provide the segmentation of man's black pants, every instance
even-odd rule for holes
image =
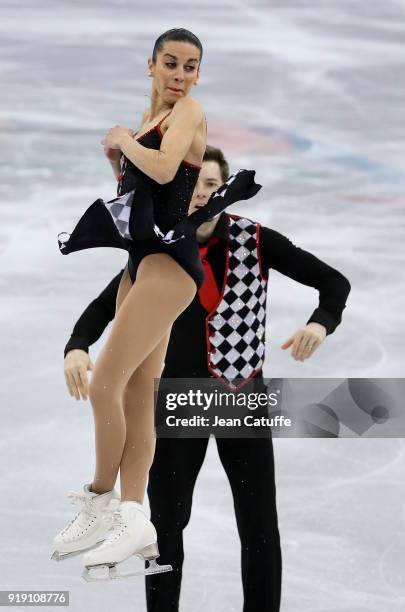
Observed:
[[[218,452],[231,486],[238,530],[241,542],[241,561],[244,602],[243,612],[278,612],[280,607],[282,562],[277,518],[272,437],[262,438],[216,438]],[[146,576],[147,612],[178,612],[179,606],[183,558],[183,530],[187,525],[190,518],[194,485],[205,456],[209,438],[185,438],[178,439],[158,438],[154,460],[149,476],[148,493],[151,510],[151,519],[157,531],[160,556],[158,561],[163,564],[170,563],[173,567],[173,572]]]

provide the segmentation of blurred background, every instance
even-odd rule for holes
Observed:
[[[71,230],[85,209],[98,197],[112,199],[117,185],[99,142],[108,128],[119,124],[137,129],[150,92],[146,63],[158,35],[172,27],[188,27],[203,41],[204,53],[199,86],[193,92],[206,109],[209,143],[223,149],[233,170],[253,167],[263,188],[257,197],[230,209],[280,232],[342,272],[353,286],[341,324],[307,363],[296,362],[279,346],[306,321],[318,303],[318,293],[272,271],[269,282],[266,377],[403,377],[404,366],[405,122],[405,2],[398,0],[371,3],[358,0],[266,0],[187,3],[183,1],[143,3],[127,0],[0,0],[0,108],[1,399],[1,524],[0,589],[69,589],[71,610],[145,610],[143,578],[92,585],[80,579],[81,558],[57,564],[50,560],[52,539],[74,510],[63,496],[92,478],[94,463],[94,431],[90,404],[68,396],[63,375],[63,349],[78,314],[127,263],[124,250],[94,249],[62,257],[57,247],[57,233]],[[404,557],[405,444],[403,439],[360,439],[275,439],[279,517],[283,552],[283,612],[401,612],[405,604]],[[196,488],[192,518],[185,535],[185,560],[181,611],[230,612],[242,610],[239,545],[230,491],[212,439]],[[105,336],[91,350],[93,362]]]

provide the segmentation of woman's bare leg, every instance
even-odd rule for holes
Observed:
[[[170,330],[152,352],[137,369],[130,379],[124,391],[124,410],[126,422],[126,440],[120,465],[121,498],[124,502],[131,500],[143,503],[147,482],[148,475],[153,461],[155,450],[154,413],[154,380],[159,379],[162,371],[170,335]]]
[[[163,339],[137,369],[131,377],[124,391],[124,410],[126,425],[126,440],[120,466],[121,499],[142,502],[146,488],[148,474],[153,461],[155,449],[154,420],[154,380],[160,378],[170,336],[170,330]],[[117,294],[116,311],[117,313],[133,284],[127,268],[125,269]]]
[[[124,396],[126,387],[140,365],[144,366],[145,383],[144,391],[140,393],[141,405],[148,384],[152,398],[149,411],[146,405],[139,413],[139,423],[135,414],[130,415],[131,426],[128,439],[133,439],[136,427],[145,434],[153,429],[153,373],[158,372],[159,377],[172,324],[193,299],[196,291],[195,281],[168,255],[161,253],[147,256],[142,261],[138,269],[136,281],[127,293],[122,285],[121,295],[126,294],[117,312],[110,335],[97,359],[89,390],[95,422],[96,454],[96,470],[91,489],[98,493],[111,490],[114,486],[126,444],[127,432],[126,416],[124,412]],[[125,493],[131,499],[142,500],[148,472],[153,456],[153,447],[147,441],[144,461],[138,460],[134,473],[129,476],[130,465],[135,458],[125,457],[123,468]],[[133,382],[142,380],[142,367]],[[150,362],[145,360],[151,355]],[[135,478],[140,481],[135,485]],[[123,276],[122,283],[126,282]]]

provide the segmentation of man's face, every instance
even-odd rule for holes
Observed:
[[[215,161],[203,161],[202,165],[196,185],[194,189],[188,212],[191,214],[206,204],[211,194],[217,190],[224,182],[221,176],[219,164]]]

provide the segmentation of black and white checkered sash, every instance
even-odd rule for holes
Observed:
[[[229,254],[228,265],[225,275],[225,287],[221,301],[214,311],[207,316],[208,337],[207,335],[208,365],[209,370],[232,390],[240,388],[262,368],[264,362],[266,317],[267,279],[262,276],[258,250],[258,234],[260,226],[248,219],[234,215],[229,215]]]
[[[178,222],[168,232],[162,232],[154,217],[153,195],[150,186],[140,179],[133,190],[125,194],[107,202],[101,199],[96,200],[86,211],[79,221],[71,234],[63,232],[58,235],[59,248],[63,255],[83,249],[101,246],[110,247],[115,247],[129,250],[133,241],[156,237],[165,243],[169,244],[194,234],[198,226],[202,223],[216,216],[232,203],[242,200],[250,199],[260,190],[261,185],[254,183],[255,171],[241,169],[233,175],[211,195],[206,205]]]

